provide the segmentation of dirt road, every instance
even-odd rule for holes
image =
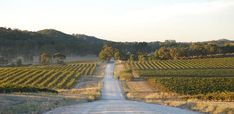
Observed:
[[[118,80],[115,79],[113,75],[114,64],[108,64],[105,71],[105,76],[103,82],[103,86],[104,84],[102,91],[102,100],[123,100],[125,99],[122,93],[120,85]]]
[[[123,95],[121,89],[118,79],[117,81],[113,76],[114,64],[109,62],[105,70],[105,76],[103,81],[104,83],[103,85],[102,96],[101,100],[100,100],[93,102],[86,103],[69,106],[57,108],[53,110],[46,113],[47,114],[199,114],[196,112],[194,112],[182,109],[171,107],[154,104],[149,104],[141,102],[133,101],[126,100]]]

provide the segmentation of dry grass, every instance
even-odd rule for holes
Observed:
[[[125,71],[126,70],[125,65],[120,62],[116,62],[115,65],[114,71],[114,75],[115,77],[119,77],[121,72]]]
[[[129,81],[133,79],[134,78],[132,72],[132,70],[127,69],[123,63],[122,61],[119,61],[115,63],[114,74],[115,77],[120,79],[121,80]]]
[[[122,82],[123,87],[126,94],[126,97],[131,100],[146,101],[144,102],[154,103],[176,107],[188,109],[202,112],[216,114],[233,114],[234,112],[234,102],[223,102],[209,101],[205,101],[194,99],[188,99],[187,100],[188,96],[182,96],[175,93],[167,92],[163,92],[159,90],[156,89],[145,81],[132,81],[128,82]]]
[[[118,76],[120,80],[130,81],[134,78],[131,71],[130,70],[128,71],[124,71],[120,72],[119,76]]]
[[[74,104],[78,103],[85,102],[77,98],[76,99],[66,98],[66,97],[53,94],[44,93],[30,94],[24,94],[21,93],[17,94],[1,94],[0,97],[0,113],[3,114],[20,114],[18,113],[30,114],[35,113],[35,114],[44,112],[52,109],[57,107]]]
[[[100,97],[101,93],[101,91],[103,84],[102,80],[103,80],[105,74],[104,70],[105,71],[106,64],[102,63],[98,63],[100,64],[98,65],[96,70],[95,75],[87,76],[81,76],[81,77],[78,81],[78,83],[75,88],[75,89],[72,90],[72,95],[74,95],[74,92],[79,94],[81,97],[85,97],[88,101],[92,101],[98,99]]]
[[[135,92],[155,92],[156,90],[152,87],[145,81],[130,81],[132,82],[127,82],[127,85],[130,89],[131,90]]]
[[[188,109],[202,112],[206,113],[215,114],[233,114],[234,112],[234,102],[222,102],[208,101],[204,101],[193,99],[186,100],[178,99],[168,99],[164,100],[147,100],[144,102],[155,103],[176,107]]]
[[[99,99],[99,98],[101,94],[102,82],[101,82],[96,85],[98,86],[93,87],[89,87],[77,89],[65,90],[58,90],[60,95],[67,96],[65,97],[72,98],[77,98],[88,101],[93,100]],[[91,98],[93,99],[90,99]]]

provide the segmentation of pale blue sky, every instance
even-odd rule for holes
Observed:
[[[5,27],[17,28],[25,30],[30,30],[35,31],[48,28],[56,29],[70,34],[75,33],[91,35],[101,38],[116,41],[163,41],[167,39],[174,39],[178,41],[201,41],[214,40],[224,38],[234,40],[234,0],[0,0],[0,26]]]

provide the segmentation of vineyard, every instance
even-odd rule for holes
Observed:
[[[175,92],[180,94],[193,95],[197,95],[201,94],[205,95],[210,94],[214,94],[215,97],[225,97],[225,99],[234,99],[232,92],[234,92],[234,58],[211,58],[207,59],[202,59],[180,60],[174,60],[142,61],[126,62],[125,65],[127,68],[137,72],[139,76],[148,79],[149,83],[153,85],[158,89],[160,89],[163,91],[170,91]],[[222,93],[223,91],[228,93],[224,95],[214,93]]]
[[[185,76],[192,77],[190,76],[203,77],[221,77],[219,76],[226,77],[233,77],[234,75],[234,58],[212,58],[208,59],[202,59],[182,60],[172,60],[152,61],[142,61],[128,62],[125,64],[128,69],[136,70],[140,71],[140,76],[160,77],[165,76]]]
[[[175,77],[234,77],[234,69],[188,69],[184,70],[142,70],[140,71],[140,75],[143,77],[172,77],[170,76]]]
[[[234,92],[234,78],[220,77],[207,78],[191,77],[186,78],[176,77],[168,77],[160,78],[159,77],[155,78],[149,79],[150,83],[155,83],[157,87],[163,89],[167,89],[170,91],[176,92],[182,94],[187,94],[191,95],[200,94],[205,94],[219,92],[217,93],[224,92]],[[234,99],[233,97],[232,99]],[[165,87],[167,88],[164,88]]]
[[[200,59],[182,60],[167,60],[149,61],[143,61],[127,62],[126,64],[127,68],[129,68],[137,70],[151,70],[174,69],[234,69],[234,58],[210,58],[208,59]]]
[[[73,87],[77,82],[78,78],[82,75],[92,75],[94,72],[96,68],[96,64],[92,63],[76,63],[78,64],[73,63],[75,64],[62,65],[58,65],[38,66],[27,67],[7,68],[0,68],[0,88],[9,88],[7,87],[14,88],[30,88],[28,89],[35,87],[39,88],[60,89],[68,89]]]
[[[74,64],[62,65],[57,65],[59,64],[55,65],[40,66],[36,66],[32,67],[32,68],[44,70],[48,70],[63,71],[71,71],[78,72],[82,75],[92,75],[94,72],[96,68],[96,64],[88,63],[72,63]]]

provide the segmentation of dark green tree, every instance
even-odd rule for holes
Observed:
[[[43,65],[47,65],[51,63],[51,59],[52,59],[51,55],[47,53],[42,53],[40,56],[40,63]]]
[[[66,59],[66,55],[59,53],[55,53],[53,56],[53,57],[56,61],[57,64],[64,64],[64,60]]]
[[[120,60],[121,56],[120,57],[120,52],[118,51],[116,51],[114,55],[115,60]]]
[[[3,57],[0,57],[0,66],[4,66],[8,64],[8,60]]]
[[[135,61],[135,57],[134,54],[130,54],[129,59],[130,63],[131,62]]]
[[[157,52],[159,56],[160,59],[170,59],[171,58],[170,54],[170,50],[168,48],[162,47],[157,51]]]
[[[114,58],[114,55],[117,51],[118,50],[112,47],[113,46],[105,45],[99,54],[99,59],[102,60],[107,60],[108,61],[112,58]]]
[[[143,54],[139,54],[138,57],[138,61],[145,61],[146,60],[146,56]]]
[[[22,60],[21,59],[17,59],[16,64],[16,66],[22,66]]]

